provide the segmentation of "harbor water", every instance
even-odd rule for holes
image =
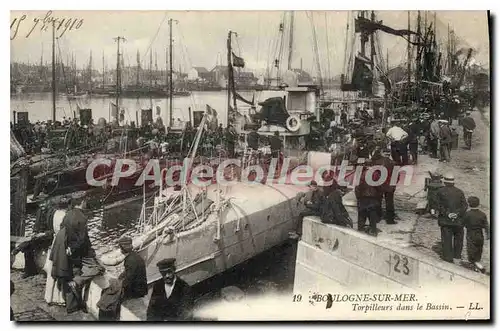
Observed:
[[[206,105],[208,105],[217,111],[220,123],[226,124],[227,102],[227,91],[222,91],[218,92],[194,92],[189,96],[185,96],[173,97],[173,120],[189,121],[189,107],[193,111],[206,111]],[[92,97],[88,96],[78,97],[71,99],[62,95],[58,95],[56,99],[56,119],[61,121],[64,117],[69,118],[73,118],[77,112],[78,107],[92,109],[92,115],[94,119],[94,124],[101,117],[109,121],[110,115],[111,103],[116,103],[115,98],[109,97]],[[32,122],[48,120],[52,118],[52,97],[51,93],[40,93],[26,94],[21,94],[11,95],[11,122],[13,119],[13,111],[20,112],[28,112],[30,121]],[[136,121],[136,112],[139,112],[139,120],[140,118],[140,109],[152,108],[154,119],[159,108],[163,123],[168,123],[170,100],[165,98],[161,99],[139,98],[122,98],[120,101],[120,106],[125,112],[125,121],[129,122]],[[256,102],[262,101],[269,97],[285,95],[283,91],[258,91],[254,92],[240,92],[242,96],[250,100],[254,97]]]

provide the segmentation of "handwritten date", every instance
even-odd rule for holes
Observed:
[[[29,38],[36,29],[43,32],[52,30],[52,23],[56,32],[56,37],[59,38],[63,36],[67,31],[76,30],[82,27],[84,20],[76,18],[57,18],[52,15],[52,11],[48,11],[43,18],[35,17],[30,21],[26,15],[23,15],[12,19],[10,28],[11,32],[10,40],[14,40],[20,33],[21,27],[27,25],[28,27],[28,31],[25,36],[25,38]]]

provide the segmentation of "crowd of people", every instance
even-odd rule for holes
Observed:
[[[367,130],[352,129],[351,134],[342,132],[353,141],[349,155],[344,156],[364,169],[354,190],[357,201],[358,230],[373,236],[378,234],[377,224],[384,218],[387,224],[397,224],[394,200],[396,185],[390,183],[395,165],[404,166],[417,163],[419,153],[425,152],[442,162],[450,162],[452,149],[458,147],[458,137],[452,123],[442,114],[436,115],[429,113],[422,116],[404,120],[392,120],[390,126],[366,135]],[[484,271],[484,267],[480,264],[484,239],[483,232],[489,233],[486,215],[478,209],[479,201],[477,197],[465,198],[464,192],[455,187],[453,175],[449,174],[439,178],[437,188],[428,194],[428,209],[438,220],[438,224],[441,228],[442,259],[452,263],[462,258],[462,250],[464,238],[464,227],[467,231],[467,249],[468,261],[476,270]],[[334,181],[331,187],[317,189],[317,183],[312,184],[314,192],[311,201],[307,203],[308,212],[301,214],[319,216],[324,223],[352,227],[352,223],[338,195],[339,189],[338,184]],[[386,182],[379,186],[368,185],[365,174],[374,165],[383,166],[388,173]],[[465,116],[458,121],[463,128],[465,147],[471,149],[471,136],[476,126],[470,110],[466,110]],[[365,126],[373,117],[360,116]],[[372,180],[377,181],[381,172],[375,171]],[[382,205],[386,205],[383,213]],[[337,127],[332,125],[332,129]]]
[[[11,251],[11,268],[13,263],[15,255],[21,250],[25,253],[25,278],[39,273],[35,261],[35,255],[42,250],[48,250],[47,259],[43,268],[47,276],[44,299],[50,305],[56,305],[65,307],[68,314],[80,311],[87,312],[86,302],[90,281],[98,276],[103,275],[105,269],[97,258],[90,239],[87,226],[88,219],[85,213],[85,200],[79,201],[70,198],[67,202],[67,209],[63,218],[54,217],[54,213],[49,212],[41,215],[37,222],[46,226],[43,230],[45,234],[51,234],[49,244],[44,246],[34,244],[19,246]],[[127,300],[145,297],[148,293],[148,289],[145,260],[133,249],[132,238],[123,235],[118,241],[118,245],[124,257],[123,266],[123,272],[115,279],[109,279],[97,304],[99,311],[99,321],[115,321],[120,319],[120,305]],[[169,258],[158,261],[157,265],[162,278],[154,283],[147,310],[147,320],[155,321],[168,320],[185,320],[190,318],[193,299],[190,286],[176,275],[175,259]],[[11,281],[11,296],[14,292],[14,285]],[[11,320],[15,312],[11,309]],[[54,206],[47,206],[49,210]],[[35,235],[32,239],[39,237]]]

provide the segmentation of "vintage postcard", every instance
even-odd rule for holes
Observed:
[[[10,219],[11,278],[10,312],[12,321],[231,321],[490,320],[490,79],[490,13],[486,11],[90,11],[10,11]]]

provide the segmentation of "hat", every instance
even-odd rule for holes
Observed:
[[[443,176],[443,182],[446,183],[454,183],[454,175],[452,173],[448,173]]]
[[[475,208],[479,206],[480,202],[480,199],[478,197],[474,196],[470,196],[467,201],[468,201],[468,203],[471,208]]]
[[[165,258],[167,259],[160,260],[157,264],[157,266],[160,271],[165,270],[172,269],[170,268],[175,268],[175,264],[176,260],[175,258]]]
[[[132,240],[131,238],[127,236],[124,236],[118,239],[118,244],[124,246],[128,246],[126,245],[131,246],[132,244]]]

